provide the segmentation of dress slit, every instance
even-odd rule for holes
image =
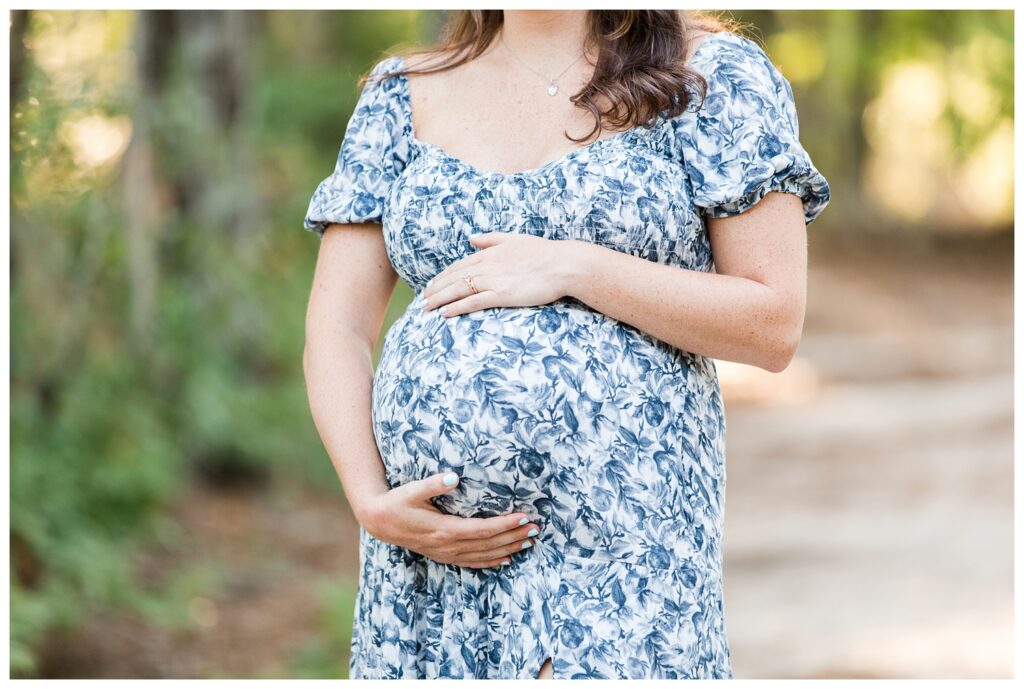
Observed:
[[[545,664],[549,661],[551,661],[552,671],[552,677],[545,679],[555,679],[554,674],[553,657],[549,655],[542,660],[534,676],[535,680],[540,678],[540,674],[543,669]]]

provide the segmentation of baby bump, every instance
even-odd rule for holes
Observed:
[[[450,470],[461,476],[457,489],[434,500],[441,510],[463,516],[492,516],[522,509],[538,520],[577,513],[582,498],[586,509],[599,509],[607,500],[607,492],[600,489],[588,498],[584,473],[616,469],[616,455],[610,452],[625,437],[640,439],[667,432],[685,412],[686,360],[667,353],[667,347],[569,299],[530,308],[493,308],[447,318],[434,311],[424,312],[419,296],[387,333],[373,385],[373,425],[390,484],[398,485]]]
[[[490,309],[447,318],[434,311],[424,312],[419,296],[388,332],[373,384],[373,424],[390,484],[397,485],[451,470],[460,475],[460,486],[434,501],[442,511],[465,516],[489,516],[527,509],[533,517],[550,511],[550,502],[560,468],[555,444],[567,409],[551,408],[559,387],[552,369],[577,365],[566,353],[561,361],[552,346],[566,319],[554,305],[532,309]]]

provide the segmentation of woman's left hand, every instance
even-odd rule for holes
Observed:
[[[522,307],[548,304],[568,294],[579,243],[575,240],[553,240],[524,234],[504,232],[489,232],[470,236],[470,242],[481,249],[455,262],[436,275],[421,293],[425,300],[424,311],[442,307],[441,315],[448,317],[491,307]],[[468,274],[479,293],[474,293],[463,277]]]

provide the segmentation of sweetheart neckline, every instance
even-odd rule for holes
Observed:
[[[414,147],[431,151],[443,159],[481,178],[502,181],[506,181],[543,174],[550,170],[570,163],[582,154],[594,152],[613,142],[620,141],[633,136],[643,136],[651,133],[663,122],[664,116],[659,114],[657,123],[651,127],[638,125],[597,140],[585,146],[579,147],[559,157],[532,168],[506,173],[488,170],[450,153],[441,146],[418,138],[413,125],[413,112],[410,94],[408,74],[403,73],[399,75],[401,100],[404,106],[409,142]],[[690,58],[688,64],[693,65],[702,49],[717,36],[728,32],[715,32],[705,37],[696,48]],[[404,54],[396,55],[404,71],[408,67]]]

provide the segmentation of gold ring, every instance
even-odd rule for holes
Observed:
[[[463,278],[474,294],[479,293],[478,289],[474,285],[472,276],[468,274],[464,274]]]

